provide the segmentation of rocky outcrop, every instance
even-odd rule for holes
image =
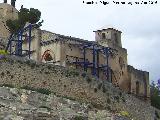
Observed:
[[[122,113],[135,119],[140,120],[152,120],[154,117],[155,110],[150,104],[142,100],[141,100],[130,94],[128,94],[118,88],[114,87],[111,83],[97,79],[94,77],[83,72],[76,71],[75,69],[68,69],[64,67],[60,66],[51,65],[42,63],[38,63],[34,61],[17,57],[11,56],[4,56],[4,58],[0,60],[0,85],[8,84],[14,87],[19,88],[29,88],[33,90],[37,89],[38,91],[49,94],[51,92],[57,95],[73,99],[77,101],[85,102],[90,103],[96,108],[100,109],[109,110],[115,113],[120,111],[124,111]],[[25,103],[26,96],[22,94],[23,103]]]
[[[118,114],[114,114],[111,112],[107,110],[99,110],[95,108],[90,104],[85,103],[81,103],[64,97],[59,97],[53,94],[47,95],[39,93],[35,91],[28,90],[15,88],[4,87],[0,87],[0,119],[5,120],[130,120],[126,117],[122,116]]]

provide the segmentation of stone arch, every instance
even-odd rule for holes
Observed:
[[[42,55],[41,60],[41,62],[55,62],[55,55],[53,51],[47,49]]]

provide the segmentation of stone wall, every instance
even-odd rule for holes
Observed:
[[[8,27],[6,25],[6,21],[10,19],[13,20],[17,19],[18,17],[18,10],[12,6],[8,4],[4,3],[0,3],[0,29],[1,27],[0,32],[0,37],[8,38],[10,34]]]
[[[131,86],[130,90],[132,94],[133,93],[139,96],[148,97],[150,97],[150,93],[149,78],[149,73],[145,71],[138,70],[133,67],[129,65],[127,66],[128,68],[128,73],[129,79],[131,80],[130,82]]]
[[[72,69],[67,69],[63,67],[59,66],[55,66],[42,63],[36,63],[36,62],[25,59],[15,57],[11,56],[6,56],[6,58],[2,60],[0,60],[0,84],[11,84],[18,88],[21,87],[28,86],[34,88],[44,88],[49,90],[58,95],[62,96],[66,96],[79,101],[88,102],[98,108],[111,110],[112,112],[121,111],[121,110],[129,112],[130,116],[138,120],[152,120],[154,116],[154,109],[147,103],[143,101],[138,99],[131,95],[125,93],[119,89],[112,86],[112,84],[105,81],[98,80],[94,78],[91,76],[86,75],[86,73],[81,73]]]

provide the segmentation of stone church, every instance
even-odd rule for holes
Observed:
[[[146,98],[150,98],[149,78],[149,74],[148,72],[135,69],[135,68],[127,63],[127,49],[122,47],[121,36],[122,32],[116,29],[112,28],[101,29],[94,31],[95,35],[95,41],[90,41],[77,38],[69,36],[62,35],[37,28],[32,28],[31,52],[32,50],[31,59],[32,59],[38,62],[45,62],[43,63],[58,65],[66,67],[73,68],[83,71],[105,81],[111,82],[112,84],[129,93],[134,94],[140,97]],[[0,49],[4,48],[4,44],[7,43],[7,39],[10,34],[5,22],[9,19],[18,19],[18,11],[14,7],[10,5],[5,3],[0,3],[0,27],[1,25],[0,34]],[[28,48],[28,42],[23,42],[23,48]]]

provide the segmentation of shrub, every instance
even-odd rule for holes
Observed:
[[[67,70],[66,73],[66,77],[73,76],[74,77],[79,76],[79,72],[72,70]]]
[[[27,86],[23,86],[23,87],[20,88],[22,89],[34,91],[36,90],[31,87]]]
[[[102,83],[98,84],[98,89],[101,89],[102,85]]]
[[[84,117],[82,116],[76,116],[75,115],[74,120],[84,120]]]
[[[30,63],[31,68],[33,69],[35,67],[35,63]]]
[[[30,60],[28,60],[25,62],[28,66],[30,64]]]
[[[13,79],[13,77],[15,76],[11,75],[11,79]]]
[[[114,98],[118,103],[120,98],[119,97],[119,96],[114,96]]]
[[[86,77],[86,73],[82,73],[81,75],[84,79]]]
[[[36,89],[37,92],[48,95],[51,94],[51,91],[47,89],[41,88]]]
[[[52,68],[51,65],[48,65],[48,69],[50,70]]]
[[[122,92],[119,92],[120,97],[122,97]]]
[[[110,112],[111,110],[111,106],[107,106],[107,108]]]
[[[155,110],[155,114],[158,119],[160,119],[160,116],[158,112],[156,111]]]
[[[4,76],[4,72],[2,72],[1,74],[2,78]]]
[[[94,88],[94,92],[96,93],[97,92],[97,88]]]
[[[123,100],[121,101],[126,102],[125,98],[123,97],[120,98]]]
[[[120,115],[127,117],[130,117],[129,113],[126,111],[122,111],[121,110]]]
[[[7,74],[10,74],[9,70],[8,72],[7,70]]]
[[[110,98],[108,98],[107,101],[108,104],[112,103],[111,102]]]
[[[11,84],[3,84],[0,86],[5,87],[13,88],[15,87]]]
[[[90,77],[87,77],[86,79],[89,84],[92,80]]]
[[[51,91],[47,89],[43,88],[36,88],[38,89],[27,86],[25,86],[20,88],[24,89],[34,91],[44,94],[48,95],[51,94]]]
[[[107,91],[104,85],[103,84],[102,91],[104,93]]]
[[[41,106],[38,108],[45,108],[49,111],[51,111],[51,108],[50,108],[46,106]]]

